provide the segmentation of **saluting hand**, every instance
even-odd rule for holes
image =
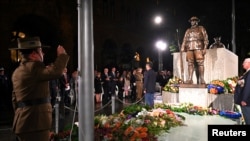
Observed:
[[[62,54],[67,54],[63,46],[59,45],[58,44],[57,50],[57,54],[58,56]]]

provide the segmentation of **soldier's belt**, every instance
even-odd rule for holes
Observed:
[[[201,39],[195,39],[193,40],[187,40],[187,42],[200,41],[205,41]]]
[[[21,108],[29,106],[33,106],[47,103],[50,103],[50,98],[38,98],[38,99],[23,101],[21,101],[17,102],[17,108]]]

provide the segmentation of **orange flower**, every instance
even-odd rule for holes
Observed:
[[[115,125],[115,127],[119,128],[122,124],[121,122],[117,122]]]
[[[140,131],[141,132],[147,132],[148,130],[148,128],[146,127],[142,127]]]
[[[125,130],[124,135],[127,136],[133,131],[133,127],[131,126],[130,126]]]
[[[140,133],[139,137],[141,138],[145,138],[149,135],[145,132],[141,132],[143,133]]]
[[[138,127],[134,130],[136,130],[140,132],[143,127]]]
[[[140,135],[139,132],[135,130],[133,136],[132,134],[131,139],[137,139],[139,136]]]
[[[105,128],[109,128],[110,126],[109,122],[108,124],[107,122],[104,126]]]
[[[218,92],[219,91],[215,88],[210,88],[210,93],[213,94],[217,94]]]

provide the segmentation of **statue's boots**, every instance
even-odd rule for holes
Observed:
[[[185,81],[186,84],[193,84],[193,80],[192,79],[194,70],[194,66],[193,62],[188,62],[188,76],[189,74],[188,80]]]
[[[199,83],[200,81],[200,84],[205,84],[204,75],[204,61],[198,61],[199,77],[200,79]]]
[[[200,84],[206,84],[204,78],[200,78]]]
[[[191,80],[187,80],[186,79],[185,84],[193,84],[193,80],[189,79]]]

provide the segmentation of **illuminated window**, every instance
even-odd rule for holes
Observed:
[[[11,40],[12,44],[14,47],[14,49],[17,45],[17,39],[20,38],[25,38],[26,34],[25,36],[25,33],[17,31],[13,31],[12,33],[12,37]],[[21,55],[19,51],[17,50],[10,50],[10,56],[12,61],[15,62],[20,62],[21,60]]]

